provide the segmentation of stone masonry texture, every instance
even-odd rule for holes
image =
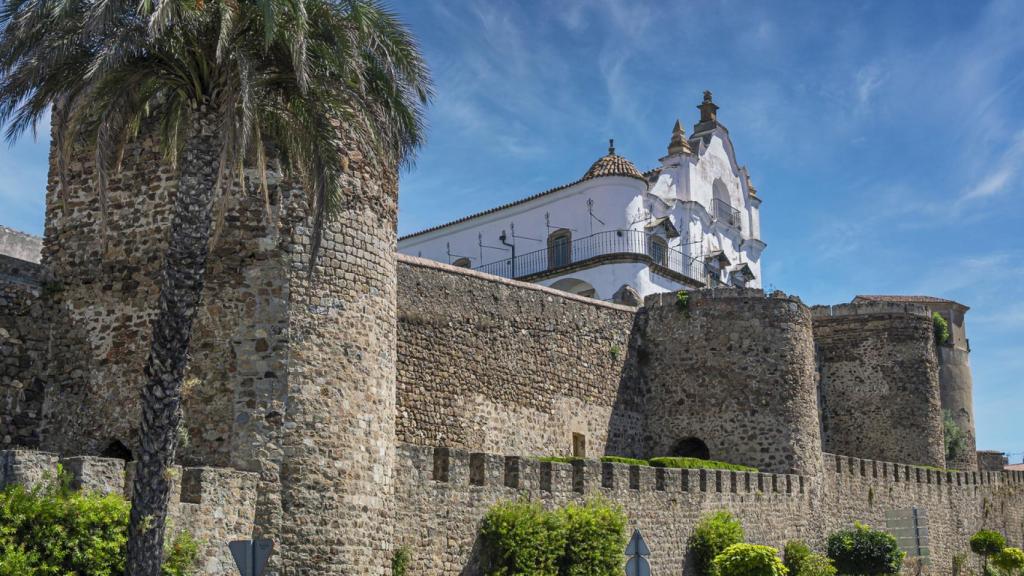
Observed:
[[[219,201],[206,289],[194,328],[178,456],[180,489],[171,500],[176,524],[208,539],[200,574],[228,574],[233,568],[221,544],[228,539],[265,535],[276,542],[269,574],[386,575],[394,546],[410,546],[415,574],[476,574],[477,535],[482,515],[497,501],[525,496],[552,506],[600,494],[620,505],[649,538],[657,573],[690,573],[684,544],[697,518],[725,508],[740,516],[752,541],[778,546],[798,536],[820,549],[828,532],[860,520],[884,527],[886,512],[916,506],[929,510],[934,573],[948,573],[952,555],[965,550],[968,535],[982,526],[1000,529],[1014,542],[1021,542],[1024,487],[1019,473],[937,471],[908,465],[944,466],[941,405],[972,411],[967,360],[938,359],[928,313],[910,304],[860,304],[808,309],[795,296],[729,289],[692,291],[684,308],[673,293],[651,297],[640,307],[615,305],[395,253],[396,171],[370,163],[357,145],[345,149],[344,201],[324,236],[319,260],[312,267],[308,195],[271,171],[267,198],[253,176],[231,186]],[[90,161],[71,163],[62,182],[51,169],[42,263],[0,255],[0,483],[34,483],[61,463],[84,489],[123,491],[138,440],[139,394],[176,179],[151,138],[127,149],[122,170],[109,181],[107,212],[101,213]],[[663,470],[599,463],[599,455],[646,457],[671,454],[686,438],[702,441],[712,458],[758,467],[759,473]],[[940,399],[939,370],[956,366],[958,387],[955,400]],[[571,465],[541,463],[537,456],[583,454],[590,459]]]
[[[814,308],[814,340],[818,350],[822,412],[823,444],[826,451],[853,456],[941,467],[945,467],[945,458],[937,365],[931,317],[924,308],[914,304],[884,303],[866,303]]]

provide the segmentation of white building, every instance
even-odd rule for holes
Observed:
[[[760,240],[759,209],[761,202],[745,168],[738,165],[727,129],[717,121],[717,108],[709,92],[705,92],[698,123],[689,139],[677,120],[668,149],[659,167],[642,174],[631,161],[616,154],[613,146],[580,179],[498,207],[399,238],[400,252],[502,276],[529,281],[604,300],[632,303],[649,294],[718,285],[761,287],[760,260],[765,244]]]

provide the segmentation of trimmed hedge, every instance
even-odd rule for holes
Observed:
[[[986,558],[1002,551],[1006,546],[1006,539],[1000,532],[992,530],[980,530],[971,537],[969,542],[971,549],[974,553]]]
[[[714,558],[712,567],[714,576],[786,576],[788,571],[777,555],[778,551],[774,547],[760,545],[740,543],[730,546]]]
[[[739,521],[726,511],[720,511],[703,518],[695,527],[694,531],[689,540],[689,548],[693,555],[696,569],[699,574],[706,576],[713,574],[713,562],[716,557],[732,545],[742,543],[744,539],[744,531]]]
[[[650,466],[650,462],[643,459],[625,457],[615,456],[604,456],[599,459],[603,462],[618,463],[623,464],[643,466]]]
[[[570,464],[576,462],[584,461],[584,459],[579,457],[563,456],[546,456],[537,458],[540,462],[561,463],[565,463]]]
[[[574,504],[552,511],[545,511],[539,504],[527,502],[509,502],[496,505],[485,516],[481,532],[481,555],[483,572],[489,576],[523,575],[528,576],[620,576],[625,562],[624,551],[627,542],[625,529],[627,520],[621,510],[602,500],[592,500],[581,506]]]
[[[122,576],[125,570],[127,531],[130,503],[120,496],[78,492],[69,489],[69,480],[59,468],[57,479],[30,490],[12,484],[0,492],[0,576],[44,576],[71,574],[98,576]],[[198,543],[185,531],[168,542],[162,571],[165,576],[185,576],[193,573],[198,555]]]
[[[1019,574],[1024,568],[1024,551],[1018,548],[1012,547],[1006,547],[998,553],[993,556],[991,561],[993,565],[1005,574],[1012,576]]]
[[[696,469],[718,469],[740,471],[758,472],[758,468],[718,461],[687,457],[656,457],[649,460],[651,466],[667,468]]]
[[[879,576],[899,573],[905,554],[899,550],[896,538],[892,534],[857,523],[854,528],[841,530],[829,536],[827,543],[827,554],[840,574],[855,576]]]

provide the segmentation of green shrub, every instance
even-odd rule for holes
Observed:
[[[992,556],[991,563],[1004,574],[1008,576],[1014,576],[1020,573],[1024,566],[1024,551],[1015,547],[1007,547]]]
[[[602,500],[591,500],[582,506],[571,504],[555,513],[562,517],[559,523],[565,532],[565,549],[559,561],[559,576],[621,576],[625,560],[624,551],[627,544],[626,528],[627,518],[621,510]]]
[[[541,462],[560,463],[572,463],[585,460],[583,458],[570,456],[544,456],[537,459]]]
[[[503,503],[492,508],[485,517],[481,531],[482,551],[482,565],[485,574],[503,576],[519,575],[540,576],[618,576],[622,573],[626,542],[626,518],[622,511],[601,500],[592,500],[581,506],[573,504],[555,511],[545,511],[537,504],[522,502]]]
[[[1005,538],[1000,532],[992,530],[980,530],[973,535],[970,539],[970,546],[972,551],[986,559],[990,556],[1000,553],[1006,546],[1006,542]]]
[[[789,572],[777,555],[778,551],[769,546],[739,543],[731,545],[713,559],[713,573],[717,576],[784,576]]]
[[[403,546],[395,549],[392,559],[392,576],[406,576],[408,565],[411,559],[409,547]]]
[[[624,464],[644,466],[650,466],[650,463],[646,460],[634,458],[614,456],[604,456],[599,459],[603,462],[619,463]]]
[[[559,516],[544,511],[539,504],[526,502],[510,502],[496,505],[485,515],[481,531],[483,568],[486,575],[501,576],[521,575],[528,576],[556,576],[558,572],[558,562],[565,548],[565,532]]]
[[[815,553],[810,553],[800,564],[798,571],[789,575],[792,576],[836,576],[837,570],[832,561],[827,557],[823,555]]]
[[[718,461],[687,457],[656,457],[649,459],[650,465],[657,467],[672,468],[699,469],[716,469],[757,472],[758,470],[752,467]]]
[[[959,426],[955,421],[952,414],[948,409],[943,409],[944,442],[947,465],[960,457],[968,449],[967,435]]]
[[[681,310],[688,310],[689,306],[689,295],[687,291],[682,290],[677,292],[676,297],[677,295],[676,304],[677,308]]]
[[[30,490],[12,484],[0,492],[0,576],[40,576],[63,575],[122,576],[125,568],[129,503],[121,496],[78,492],[70,490],[67,477],[59,469],[57,478]],[[185,531],[171,540],[166,550],[163,572],[166,576],[185,576],[193,572],[198,554],[198,543]]]
[[[827,554],[840,574],[856,576],[872,576],[898,574],[905,554],[899,550],[895,537],[887,532],[872,529],[858,523],[851,529],[841,530],[829,536],[827,543]]]
[[[729,547],[743,542],[744,536],[742,525],[729,512],[721,511],[705,517],[695,526],[694,531],[689,540],[689,548],[693,555],[697,573],[703,575],[710,575],[715,557]]]
[[[932,313],[933,328],[936,342],[939,344],[946,344],[950,337],[949,326],[947,321],[937,311]]]
[[[791,540],[785,544],[783,552],[784,563],[791,576],[795,575],[800,571],[800,567],[806,558],[813,553],[809,546],[800,540]]]

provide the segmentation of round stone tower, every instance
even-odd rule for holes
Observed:
[[[821,469],[821,444],[810,311],[797,298],[778,293],[767,296],[759,289],[706,289],[689,293],[685,301],[670,293],[646,298],[646,324],[641,358],[646,416],[644,447],[645,456],[694,456],[753,466],[764,472],[816,475]]]

